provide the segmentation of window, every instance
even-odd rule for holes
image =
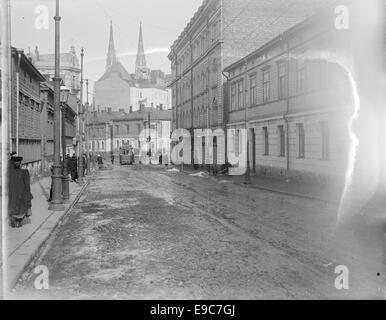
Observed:
[[[306,63],[304,59],[301,59],[297,60],[297,92],[298,94],[303,93],[306,91]]]
[[[279,148],[280,146],[279,155],[280,157],[284,157],[285,155],[285,136],[284,127],[283,125],[279,125],[278,127],[279,139]]]
[[[218,91],[218,87],[216,86],[212,88],[212,105],[216,106],[217,104]]]
[[[268,127],[263,127],[264,141],[264,155],[267,156],[269,155],[269,138]]]
[[[102,140],[102,149],[103,151],[105,147],[104,146],[104,142]]]
[[[297,124],[298,134],[298,158],[305,158],[305,137],[304,124]]]
[[[329,132],[329,128],[328,123],[325,119],[324,121],[320,121],[321,137],[322,156],[322,160],[328,160],[329,158],[329,139],[330,141]]]
[[[236,85],[234,84],[232,84],[231,89],[231,110],[235,110],[236,108]]]
[[[269,70],[267,70],[263,72],[263,101],[264,103],[269,101],[270,97],[270,75]]]
[[[116,143],[116,147],[118,150],[119,146],[119,141],[117,139]]]
[[[116,134],[119,134],[119,125],[116,125]]]
[[[254,106],[257,102],[257,98],[256,83],[256,75],[252,75],[250,79],[250,105]]]
[[[131,132],[130,131],[130,127],[129,124],[126,124],[127,133]]]
[[[278,98],[280,99],[284,99],[285,97],[285,82],[286,68],[284,63],[280,63],[278,67]]]
[[[243,80],[242,80],[238,82],[238,107],[239,109],[242,108],[244,103],[243,98]]]

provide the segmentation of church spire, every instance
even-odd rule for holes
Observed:
[[[106,70],[110,68],[113,64],[117,62],[117,60],[115,48],[114,43],[113,32],[112,21],[110,21],[110,31],[109,46],[107,55],[106,66]]]
[[[135,70],[137,80],[138,79],[142,78],[146,78],[148,77],[147,70],[145,53],[142,32],[142,23],[140,22],[139,36],[138,47],[137,52]]]

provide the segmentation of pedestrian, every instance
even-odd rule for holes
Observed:
[[[98,153],[97,160],[99,169],[101,169],[103,166],[103,159],[101,155],[99,154]]]
[[[51,202],[52,200],[53,185],[53,181],[52,177],[53,173],[53,164],[50,169],[51,175],[51,180],[50,195],[48,201]]]
[[[113,166],[114,164],[114,155],[115,154],[111,153],[111,162]]]
[[[69,162],[69,168],[71,176],[71,181],[73,182],[77,182],[78,177],[77,166],[77,158],[75,154],[76,153],[74,153]]]
[[[9,220],[11,227],[15,228],[19,228],[23,225],[31,222],[30,218],[32,215],[32,211],[31,209],[32,205],[31,201],[33,198],[30,187],[30,176],[29,171],[25,169],[21,169],[21,165],[23,158],[17,156],[13,154],[10,159],[8,176],[9,174],[8,189],[8,214]]]
[[[87,161],[86,156],[87,155],[83,154],[82,159],[82,166],[83,164],[82,173],[83,177],[85,177],[87,166]]]

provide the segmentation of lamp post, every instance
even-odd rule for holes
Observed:
[[[83,130],[83,116],[84,112],[83,103],[83,64],[84,54],[84,50],[82,47],[81,52],[81,66],[80,95],[80,101],[78,107],[78,126],[79,148],[79,153],[78,174],[78,180],[79,184],[83,184]]]
[[[61,95],[62,117],[62,152],[63,156],[62,179],[62,193],[63,203],[68,203],[70,198],[69,193],[69,187],[68,164],[68,160],[66,157],[66,146],[67,148],[66,141],[66,111],[68,103],[68,99],[70,91],[70,89],[65,87],[65,88],[61,90]]]
[[[60,22],[61,18],[59,15],[59,0],[56,0],[56,16],[54,17],[55,23],[55,77],[53,78],[54,82],[54,159],[52,179],[52,200],[49,206],[49,210],[57,211],[61,211],[66,208],[62,205],[61,188],[62,190],[62,179],[60,157],[60,87],[61,78],[60,77]]]
[[[90,80],[86,79],[86,107],[85,111],[86,113],[85,118],[86,126],[85,124],[86,143],[86,154],[87,162],[86,160],[87,168],[87,174],[89,174],[90,170],[90,155],[89,136],[89,102],[88,98],[89,94],[89,89],[88,87],[89,81]]]

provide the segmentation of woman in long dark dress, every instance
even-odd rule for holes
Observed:
[[[10,222],[11,227],[20,228],[23,224],[28,223],[32,214],[31,208],[32,206],[31,201],[33,197],[31,193],[30,184],[30,176],[28,170],[22,169],[21,168],[22,157],[13,156],[10,161],[9,172],[9,178],[8,185],[9,183],[8,196],[8,214]]]

